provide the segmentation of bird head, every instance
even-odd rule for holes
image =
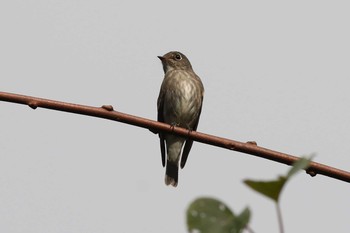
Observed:
[[[162,56],[158,56],[158,57],[161,61],[163,66],[163,69],[165,73],[171,70],[192,70],[192,67],[189,60],[188,59],[185,55],[179,52],[175,51],[172,51]]]

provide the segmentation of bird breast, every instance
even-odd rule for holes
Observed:
[[[198,117],[199,111],[200,111],[203,92],[203,88],[202,84],[197,76],[192,72],[182,71],[178,71],[174,70],[167,73],[165,79],[165,88],[164,115],[164,119],[166,123],[171,124],[175,124],[181,127],[187,128],[191,128],[195,122]]]

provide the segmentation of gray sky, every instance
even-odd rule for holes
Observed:
[[[94,106],[110,104],[119,111],[156,120],[156,102],[163,76],[161,64],[157,57],[171,50],[178,50],[186,54],[204,84],[206,90],[199,131],[241,141],[255,140],[261,146],[296,155],[317,153],[316,161],[346,170],[350,164],[350,121],[349,64],[350,60],[349,3],[345,1],[229,1],[207,3],[183,1],[116,1],[2,0],[0,4],[0,65],[1,91],[10,92]],[[251,227],[257,232],[278,232],[275,208],[272,202],[248,189],[241,183],[245,178],[268,179],[287,172],[287,166],[259,158],[198,143],[194,144],[185,168],[180,171],[179,185],[176,189],[165,186],[158,137],[147,130],[112,121],[42,109],[32,110],[28,107],[0,101],[0,160],[0,232],[94,233],[99,232],[186,232],[185,211],[190,202],[198,197],[207,196],[218,198],[228,204],[237,213],[248,205],[253,213]],[[313,178],[300,173],[287,185],[281,200],[286,232],[349,232],[350,191],[349,184],[321,176]]]

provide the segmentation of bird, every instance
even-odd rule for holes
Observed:
[[[169,124],[173,127],[175,126],[184,128],[190,131],[196,131],[201,113],[204,93],[204,87],[200,78],[193,70],[191,63],[185,55],[177,51],[171,51],[162,56],[157,56],[161,60],[165,76],[162,83],[157,101],[158,121]],[[165,179],[165,184],[177,187],[178,183],[178,179],[179,161],[181,168],[184,168],[194,140],[165,133],[159,133],[161,154],[163,168],[166,164]]]

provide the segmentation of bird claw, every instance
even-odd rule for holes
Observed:
[[[187,136],[188,136],[194,131],[192,129],[188,129]]]
[[[173,132],[176,125],[177,128],[179,125],[180,124],[174,122],[170,124],[170,127]]]

